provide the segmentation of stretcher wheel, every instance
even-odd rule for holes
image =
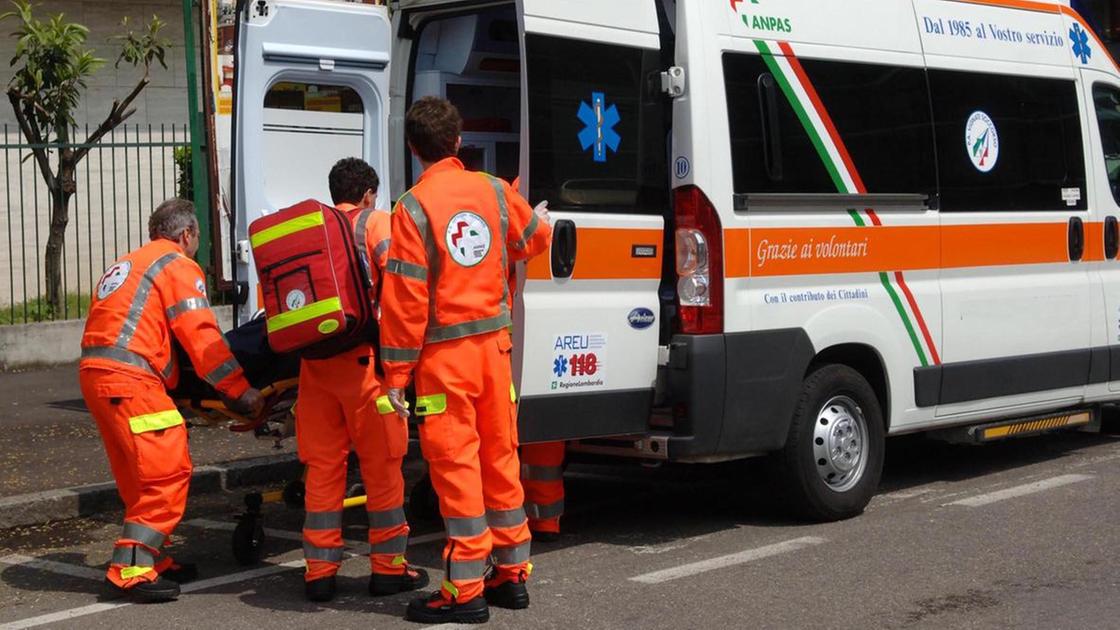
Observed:
[[[232,549],[233,555],[238,564],[245,566],[256,564],[260,561],[266,540],[266,536],[263,527],[263,520],[260,510],[263,500],[260,494],[254,493],[245,497],[247,510],[239,519],[232,536]]]
[[[413,487],[410,493],[408,502],[409,512],[408,518],[410,522],[431,522],[438,521],[440,517],[438,498],[433,487],[429,476],[425,474]]]
[[[303,510],[305,505],[305,487],[302,481],[295,480],[290,482],[284,487],[282,496],[285,504],[288,508],[293,509]]]

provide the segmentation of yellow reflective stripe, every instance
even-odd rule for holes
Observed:
[[[418,416],[425,416],[438,414],[446,412],[447,406],[447,399],[446,394],[435,394],[426,396],[418,396],[416,402],[416,412]]]
[[[335,312],[342,312],[341,298],[331,298],[310,304],[299,309],[291,310],[267,319],[267,332],[271,333]]]
[[[390,400],[386,394],[385,396],[380,396],[376,401],[377,409],[378,413],[383,415],[393,413],[394,409]]]
[[[121,578],[126,580],[143,575],[154,570],[153,567],[133,566],[122,568],[120,572]]]
[[[515,387],[511,382],[510,389],[510,403],[516,403],[517,399],[517,395]]]
[[[273,241],[306,229],[324,225],[324,218],[321,210],[308,214],[302,215],[275,225],[251,236],[251,244],[254,249]]]
[[[460,593],[459,589],[451,582],[447,580],[442,581],[442,586],[445,591],[453,597],[458,597]]]
[[[133,417],[129,418],[130,429],[133,434],[138,434],[165,429],[183,424],[184,420],[177,410],[165,411]]]
[[[391,562],[391,566],[398,566],[406,564],[406,560],[404,555],[396,555]]]

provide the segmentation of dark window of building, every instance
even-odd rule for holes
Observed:
[[[620,46],[534,35],[526,36],[530,149],[530,199],[548,199],[551,208],[566,211],[662,214],[668,206],[667,135],[665,102],[654,81],[660,69],[658,52]]]
[[[1101,84],[1095,84],[1093,91],[1097,119],[1099,127],[1106,169],[1111,191],[1117,203],[1120,204],[1120,90],[1115,87]]]
[[[1084,152],[1075,83],[1071,80],[995,75],[945,70],[929,70],[936,134],[942,211],[1036,211],[1086,208]]]
[[[936,185],[932,128],[924,69],[808,59],[799,61],[805,77],[816,92],[868,193],[932,194]],[[735,193],[859,193],[844,182],[841,173],[849,168],[842,156],[828,151],[825,146],[834,143],[827,125],[814,123],[816,105],[792,94],[801,77],[769,64],[760,54],[725,53],[723,59],[729,115]]]

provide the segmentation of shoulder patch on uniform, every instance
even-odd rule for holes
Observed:
[[[205,297],[207,294],[206,286],[202,279],[197,279],[195,285],[196,290],[203,296]]]
[[[126,260],[115,264],[108,269],[103,275],[99,281],[97,291],[97,296],[99,300],[103,300],[121,287],[130,274],[132,267],[132,263]]]
[[[445,238],[448,251],[454,261],[465,267],[472,267],[482,262],[490,251],[492,239],[490,228],[483,218],[474,212],[466,211],[460,211],[453,216],[448,224]]]

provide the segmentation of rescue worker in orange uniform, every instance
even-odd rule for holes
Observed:
[[[522,445],[520,450],[521,466],[520,474],[526,498],[525,505],[533,538],[543,542],[551,542],[556,540],[560,533],[560,520],[564,511],[563,465],[565,456],[566,442],[561,441]]]
[[[530,603],[525,584],[531,570],[529,559],[530,536],[519,475],[517,449],[515,392],[512,383],[510,320],[507,277],[509,263],[537,255],[547,249],[551,234],[546,210],[536,211],[504,182],[482,172],[467,172],[457,156],[463,120],[448,101],[428,96],[415,102],[406,116],[406,140],[425,169],[416,186],[402,196],[392,214],[392,239],[382,293],[382,355],[390,401],[403,418],[409,414],[403,391],[414,375],[421,443],[449,536],[443,555],[448,571],[440,590],[410,603],[405,617],[424,623],[488,621],[489,604],[522,609]],[[486,576],[491,555],[494,567]]]
[[[99,428],[125,510],[123,532],[116,542],[106,579],[115,591],[141,601],[167,601],[179,596],[179,582],[195,578],[195,567],[177,563],[161,550],[184,513],[192,470],[185,422],[165,389],[176,386],[179,376],[174,339],[189,358],[198,374],[221,394],[233,410],[255,417],[263,411],[264,399],[250,385],[224,339],[208,303],[203,271],[192,259],[199,247],[199,228],[192,203],[177,198],[162,203],[149,218],[149,243],[116,261],[99,280],[83,333],[79,377],[83,397]]]
[[[305,587],[307,597],[313,601],[330,601],[336,592],[336,575],[343,557],[342,524],[348,457],[352,445],[357,454],[366,493],[371,574],[367,590],[376,597],[426,587],[429,578],[424,570],[411,568],[405,560],[409,529],[403,508],[404,500],[403,459],[407,451],[408,433],[406,421],[396,414],[386,398],[381,398],[373,344],[367,343],[327,359],[301,361],[296,429],[299,457],[306,466],[305,493],[304,551],[306,560]],[[371,297],[376,302],[376,288],[389,251],[389,212],[373,209],[380,181],[373,168],[359,158],[346,158],[333,165],[328,178],[333,204],[351,218],[362,262],[373,289]]]

